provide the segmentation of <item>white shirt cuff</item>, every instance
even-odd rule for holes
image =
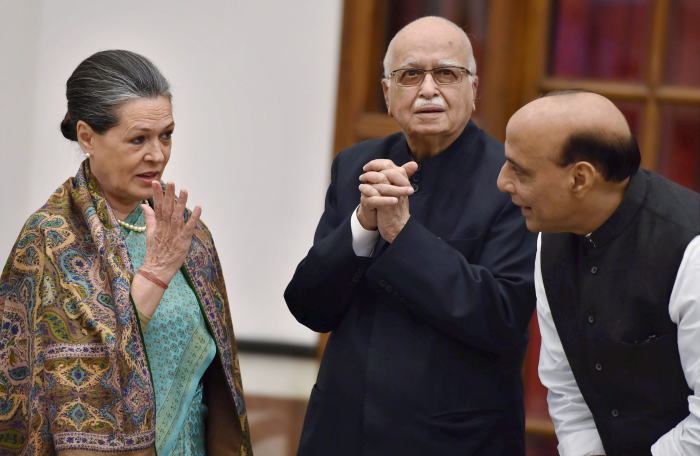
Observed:
[[[351,218],[352,246],[354,251],[357,256],[368,257],[370,256],[374,247],[378,240],[379,236],[378,230],[368,230],[364,229],[359,221],[357,214],[357,207]]]
[[[572,433],[561,440],[557,448],[559,452],[560,456],[582,456],[605,455],[605,451],[602,444],[600,437],[596,429],[583,430]]]

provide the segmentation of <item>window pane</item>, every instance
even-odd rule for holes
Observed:
[[[390,41],[400,29],[417,18],[431,15],[443,17],[450,20],[465,30],[471,41],[477,65],[477,73],[479,77],[479,92],[481,92],[485,80],[482,73],[484,66],[484,51],[487,34],[488,14],[488,0],[388,0],[387,24],[385,39],[381,50],[385,51]],[[386,108],[382,91],[380,84],[377,84],[374,106],[369,106],[370,110],[386,112]],[[380,80],[382,76],[382,68],[378,66],[376,81]],[[475,119],[480,109],[476,110],[474,117]]]
[[[661,107],[661,126],[660,145],[657,169],[659,173],[679,184],[700,192],[700,106],[694,105],[682,105],[668,104]]]
[[[652,0],[556,0],[554,6],[550,69],[550,75],[557,77],[606,79],[619,80],[642,81],[646,78],[652,22]]]
[[[668,83],[675,85],[700,86],[700,26],[700,0],[672,0],[668,28],[665,78]]]
[[[630,127],[631,132],[638,138],[640,137],[640,130],[644,108],[643,104],[638,102],[620,101],[612,100],[625,117]]]

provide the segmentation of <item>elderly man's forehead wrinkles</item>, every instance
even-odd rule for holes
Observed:
[[[409,59],[404,61],[403,61],[399,67],[400,68],[414,68],[419,66],[420,65],[420,61],[416,59]]]
[[[460,67],[464,66],[464,63],[459,62],[452,60],[439,60],[436,65],[437,68],[442,67],[446,67],[455,66]]]

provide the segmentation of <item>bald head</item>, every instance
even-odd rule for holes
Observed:
[[[385,78],[389,78],[390,72],[404,62],[395,62],[396,49],[405,50],[420,47],[422,42],[429,38],[440,37],[450,46],[458,46],[463,49],[464,65],[470,71],[471,75],[475,75],[477,70],[472,48],[470,41],[464,30],[452,22],[444,18],[435,16],[428,16],[413,21],[400,30],[393,38],[389,44],[383,63]]]
[[[512,141],[527,139],[530,143],[542,145],[538,153],[554,161],[562,167],[581,161],[589,162],[596,167],[606,181],[621,182],[635,172],[640,162],[640,156],[636,141],[630,130],[625,117],[611,101],[597,94],[585,91],[558,91],[546,95],[524,106],[509,121],[506,135]]]

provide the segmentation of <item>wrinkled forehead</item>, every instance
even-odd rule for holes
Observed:
[[[471,51],[468,41],[462,33],[452,27],[444,27],[433,31],[429,29],[407,30],[399,35],[393,47],[393,66],[398,67],[404,63],[410,61],[423,68],[436,66],[439,62],[444,61],[466,67]]]

